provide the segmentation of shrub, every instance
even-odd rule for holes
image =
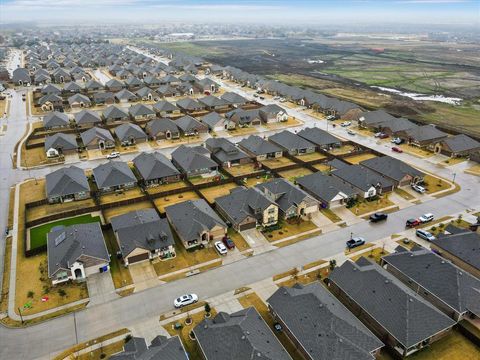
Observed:
[[[33,298],[34,296],[34,292],[30,290],[30,291],[27,292],[27,297],[29,298]]]
[[[58,292],[59,296],[64,297],[67,295],[66,291],[64,289],[60,288],[59,290],[58,288]]]
[[[210,303],[205,303],[204,309],[206,313],[210,313],[211,312],[211,308],[209,304]]]

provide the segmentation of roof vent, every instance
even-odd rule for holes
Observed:
[[[385,284],[388,284],[389,282],[388,278],[386,281],[385,279]]]
[[[241,337],[242,340],[245,340],[246,338],[243,334]]]

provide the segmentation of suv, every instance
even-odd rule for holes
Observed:
[[[369,219],[370,219],[370,221],[375,223],[376,222],[380,221],[385,220],[388,218],[388,215],[384,213],[375,213],[371,215]]]
[[[353,238],[349,240],[346,242],[346,246],[349,248],[354,248],[362,245],[365,244],[365,239],[361,237],[353,237]]]
[[[228,249],[232,249],[235,248],[235,245],[231,238],[227,237],[229,236],[224,236],[222,240],[224,244]]]
[[[416,236],[417,236],[423,239],[431,242],[432,241],[436,240],[435,236],[429,232],[425,230],[419,229],[417,229],[416,232]]]
[[[228,251],[224,244],[220,241],[218,241],[214,243],[214,246],[217,252],[221,255],[226,255]]]
[[[351,125],[351,121],[345,121],[341,123],[342,128],[343,127],[347,127]]]
[[[108,154],[106,158],[108,159],[112,159],[120,157],[120,153],[116,151],[113,152],[109,154]]]
[[[432,221],[434,219],[434,215],[430,213],[425,213],[427,214],[422,215],[419,219],[421,223],[426,223]]]
[[[426,192],[426,189],[424,187],[417,184],[412,184],[411,186],[413,190],[417,192],[422,194]]]
[[[406,222],[406,227],[408,227],[412,228],[417,226],[421,223],[420,222],[418,219],[411,218],[413,219],[408,219]]]

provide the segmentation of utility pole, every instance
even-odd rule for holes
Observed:
[[[453,173],[453,178],[452,182],[455,184],[456,173]]]
[[[18,307],[18,311],[20,316],[22,325],[24,324],[24,322],[20,307]]]

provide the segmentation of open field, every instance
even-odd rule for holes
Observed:
[[[155,205],[160,212],[165,212],[165,207],[169,206],[186,201],[191,200],[199,199],[198,195],[195,192],[191,191],[186,191],[188,192],[184,192],[177,194],[161,198],[155,199],[154,201]]]

